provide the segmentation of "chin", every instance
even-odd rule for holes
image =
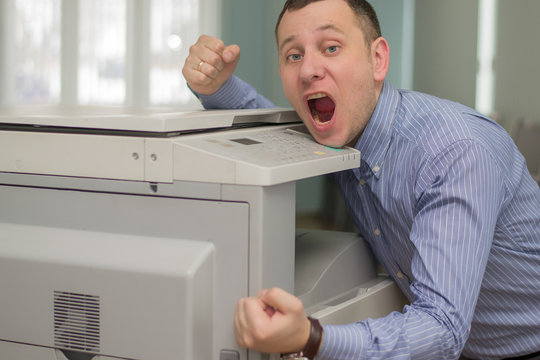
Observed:
[[[315,133],[311,132],[312,135],[317,142],[323,145],[334,148],[341,148],[346,145],[346,141],[345,140],[333,137],[330,137]]]
[[[347,137],[340,134],[336,125],[336,119],[332,117],[332,120],[324,124],[316,123],[311,119],[312,123],[311,124],[312,126],[308,128],[311,134],[315,139],[320,144],[335,148],[340,148],[346,145],[348,141]]]

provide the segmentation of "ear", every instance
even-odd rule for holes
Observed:
[[[388,43],[385,38],[379,37],[372,43],[371,47],[371,51],[372,61],[374,73],[374,81],[383,81],[385,78],[388,71],[389,63],[389,59],[390,51]]]

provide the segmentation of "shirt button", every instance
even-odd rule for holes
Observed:
[[[380,167],[377,165],[375,165],[373,169],[373,171],[377,173],[378,172],[380,171]]]
[[[380,236],[381,234],[380,228],[379,230],[378,228],[374,230],[374,234],[377,236]]]
[[[363,186],[367,183],[366,182],[363,178],[359,180],[359,184],[362,186]]]
[[[404,275],[403,273],[399,272],[395,275],[400,279],[403,279]]]

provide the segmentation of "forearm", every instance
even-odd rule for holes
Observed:
[[[413,306],[407,306],[404,313],[394,312],[383,318],[375,319],[368,319],[364,321],[346,325],[324,326],[324,336],[322,345],[316,360],[353,359],[384,359],[388,358],[397,359],[457,359],[461,351],[461,344],[456,344],[452,333],[440,319],[428,313]]]
[[[272,108],[276,106],[273,103],[261,95],[257,93],[255,89],[245,82],[236,76],[232,76],[220,89],[213,94],[207,95],[196,94],[205,109],[243,109],[266,108]]]

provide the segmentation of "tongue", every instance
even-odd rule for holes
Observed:
[[[314,100],[313,105],[316,111],[320,113],[329,113],[334,111],[335,105],[333,101],[328,97],[325,97]]]
[[[318,120],[323,123],[330,121],[333,115],[335,109],[335,105],[333,101],[328,97],[319,98],[314,100],[312,104],[314,109],[318,114]]]

